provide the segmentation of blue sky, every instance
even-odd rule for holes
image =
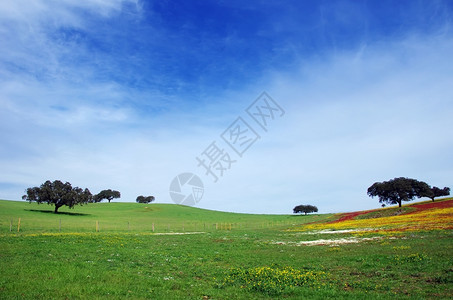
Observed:
[[[348,211],[378,207],[378,200],[366,196],[366,189],[375,182],[402,176],[422,180],[431,185],[452,187],[453,169],[453,87],[453,3],[449,1],[262,1],[211,1],[54,0],[6,0],[0,3],[0,199],[19,200],[27,187],[38,186],[46,180],[58,179],[97,192],[108,187],[122,192],[121,201],[134,201],[138,195],[154,195],[159,203],[172,203],[169,193],[170,182],[180,173],[190,172],[199,176],[206,188],[198,207],[226,211],[258,213],[291,213],[293,206],[312,203],[322,212]],[[238,117],[242,117],[261,136],[240,158],[220,136]],[[198,164],[197,160],[213,141],[235,161],[216,182]],[[265,90],[286,113],[270,121],[266,132],[245,111]]]

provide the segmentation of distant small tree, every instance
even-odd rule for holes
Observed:
[[[367,193],[371,197],[378,196],[380,203],[397,204],[401,207],[403,201],[410,201],[417,197],[419,198],[424,197],[428,197],[431,193],[430,187],[427,183],[413,179],[401,177],[387,181],[381,182],[377,182],[368,188]]]
[[[149,203],[154,201],[155,199],[155,197],[153,196],[146,196],[146,197],[141,195],[137,197],[136,200],[137,203]]]
[[[445,187],[442,189],[435,187],[435,186],[430,189],[431,190],[431,194],[429,196],[432,200],[434,203],[434,198],[443,196],[447,196],[450,195],[450,189],[449,187]]]
[[[39,204],[44,203],[55,206],[54,213],[58,213],[58,210],[60,207],[65,205],[72,208],[76,205],[82,205],[88,203],[92,201],[92,194],[87,188],[83,189],[78,187],[72,187],[69,182],[64,183],[58,180],[52,182],[48,180],[39,187],[34,187],[26,189],[26,195],[22,196],[22,199],[30,202],[34,201]]]
[[[306,215],[307,213],[318,212],[318,208],[316,206],[310,205],[299,205],[295,207],[294,206],[293,213],[302,213],[302,211]]]
[[[97,194],[93,197],[94,202],[100,202],[105,199],[110,203],[110,201],[116,198],[120,198],[121,196],[120,192],[115,190],[107,189],[109,190],[103,190]]]

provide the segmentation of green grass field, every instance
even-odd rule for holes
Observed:
[[[424,231],[375,236],[360,243],[331,245],[301,246],[300,242],[313,240],[346,239],[353,237],[353,233],[296,232],[288,230],[305,223],[333,220],[334,215],[252,215],[217,212],[182,206],[161,204],[111,203],[91,204],[71,210],[61,207],[62,214],[51,214],[52,206],[0,200],[0,299],[267,299],[450,299],[453,294],[453,235],[451,230]],[[18,233],[18,219],[22,219]]]
[[[81,206],[70,209],[65,206],[61,207],[58,214],[53,213],[53,207],[46,204],[39,205],[34,203],[0,200],[0,233],[10,232],[11,226],[17,233],[18,219],[21,218],[20,232],[93,232],[97,229],[101,232],[153,232],[153,223],[155,232],[211,231],[216,229],[251,229],[271,227],[284,227],[305,221],[320,220],[330,217],[328,215],[312,215],[305,218],[293,215],[259,215],[230,213],[206,210],[185,206],[169,204],[109,203],[98,203]]]

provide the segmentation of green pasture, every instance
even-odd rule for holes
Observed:
[[[112,203],[95,203],[76,207],[71,209],[66,206],[61,207],[58,214],[53,214],[53,205],[31,203],[24,201],[10,201],[0,200],[0,233],[17,232],[20,218],[20,232],[113,232],[177,232],[223,230],[232,230],[277,227],[281,228],[315,220],[322,220],[330,216],[326,215],[298,216],[294,215],[258,215],[220,212],[179,205],[167,204]]]
[[[264,299],[450,299],[453,294],[453,234],[450,230],[375,236],[376,239],[354,244],[298,246],[298,242],[303,241],[351,238],[354,234],[334,234],[306,233],[287,231],[293,225],[330,219],[330,215],[286,216],[232,214],[173,205],[124,203],[96,204],[60,211],[74,214],[53,214],[42,211],[53,209],[45,205],[38,205],[25,202],[0,201],[0,299]],[[166,228],[152,232],[149,222],[157,224],[170,224],[170,232]],[[231,228],[215,228],[215,223],[234,224]],[[21,230],[17,232],[17,219],[21,217]],[[10,232],[10,219],[15,220],[14,227]],[[95,229],[96,220],[101,225],[98,233]],[[203,223],[208,223],[207,230],[200,230]],[[62,222],[61,233],[58,227],[60,218]]]

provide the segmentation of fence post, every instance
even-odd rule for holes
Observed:
[[[61,232],[61,218],[59,221],[59,232]]]
[[[21,217],[20,219],[19,217],[18,221],[18,225],[17,232],[21,231],[20,230]]]
[[[156,231],[155,230],[154,223],[152,223],[152,232]]]

